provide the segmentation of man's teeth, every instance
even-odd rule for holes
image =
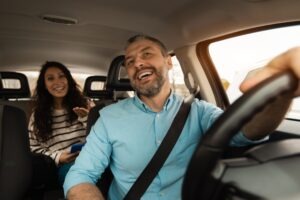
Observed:
[[[139,73],[138,79],[142,80],[143,79],[150,75],[152,75],[152,72],[148,71],[144,72],[143,71],[140,75]]]

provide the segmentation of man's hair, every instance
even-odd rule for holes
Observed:
[[[127,49],[129,45],[135,42],[142,40],[148,40],[158,45],[161,50],[161,52],[163,56],[167,56],[168,55],[168,51],[165,45],[159,40],[153,37],[146,35],[142,34],[138,34],[133,36],[128,39],[126,45],[125,44],[125,49]]]

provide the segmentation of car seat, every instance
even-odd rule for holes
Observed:
[[[2,101],[0,104],[0,178],[0,199],[5,200],[16,200],[23,199],[30,185],[31,181],[32,167],[30,154],[29,143],[27,128],[27,122],[25,112],[19,108],[10,105],[6,105]]]

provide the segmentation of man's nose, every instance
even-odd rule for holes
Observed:
[[[138,57],[135,59],[134,67],[135,66],[137,68],[143,67],[145,63],[144,64],[144,60]]]

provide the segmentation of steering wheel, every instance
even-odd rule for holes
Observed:
[[[269,78],[252,88],[239,98],[230,106],[226,110],[215,122],[210,128],[197,147],[190,161],[184,178],[182,190],[182,200],[207,200],[212,198],[208,194],[208,184],[211,179],[211,174],[216,166],[223,152],[228,145],[233,136],[237,133],[252,119],[268,105],[281,97],[289,99],[293,98],[294,91],[297,89],[298,84],[298,80],[291,71],[287,71]]]

